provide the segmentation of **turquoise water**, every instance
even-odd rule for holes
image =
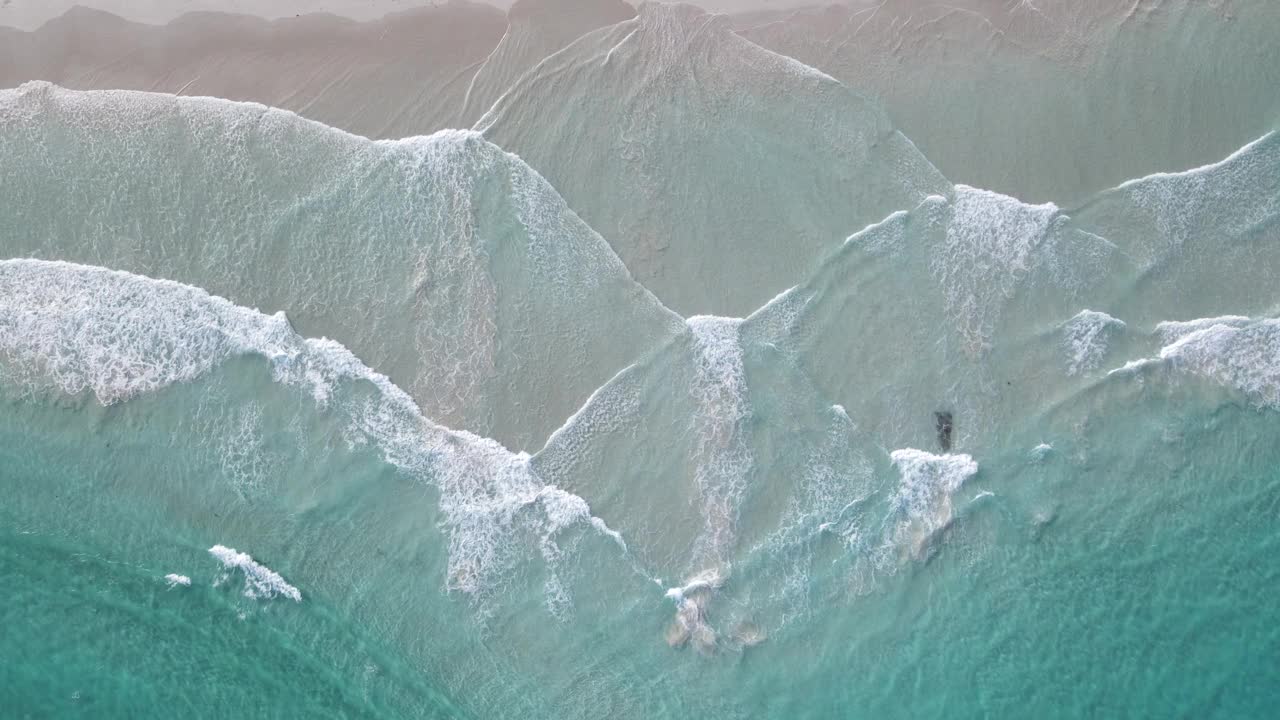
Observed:
[[[680,567],[683,543],[673,532],[698,522],[659,514],[595,512],[624,531],[628,552],[580,518],[555,531],[541,488],[496,499],[491,486],[469,490],[469,512],[449,520],[439,458],[387,458],[353,426],[376,438],[390,409],[368,380],[338,381],[324,407],[288,380],[272,382],[272,361],[250,354],[188,381],[103,408],[94,398],[28,389],[4,400],[4,580],[10,593],[5,644],[22,662],[6,663],[6,704],[28,714],[221,714],[482,717],[516,714],[596,716],[602,702],[623,716],[700,712],[723,716],[908,716],[971,713],[1260,715],[1275,698],[1269,681],[1279,641],[1266,590],[1275,582],[1276,418],[1212,383],[1180,382],[1161,366],[1100,381],[1037,414],[980,457],[978,470],[947,498],[929,488],[967,467],[922,453],[919,468],[896,467],[839,412],[819,413],[807,429],[785,408],[756,403],[755,476],[774,480],[747,490],[729,577],[705,600],[716,643],[700,650],[667,646],[674,606],[644,573]],[[227,568],[207,551],[218,543],[248,549],[302,596],[252,590],[244,570]],[[588,487],[598,508],[632,500],[624,476]],[[496,556],[474,558],[450,541],[460,535],[501,547]],[[490,447],[470,470],[481,476],[509,459]],[[423,444],[479,442],[461,435],[439,441],[423,426]],[[468,593],[460,569],[493,584]],[[186,574],[192,585],[169,587],[168,573]],[[900,481],[917,483],[900,506]],[[549,536],[558,549],[550,561],[542,547]],[[572,607],[551,602],[563,591]]]
[[[259,105],[131,92],[73,92],[38,82],[0,92],[0,581],[0,715],[16,717],[839,718],[1002,717],[1266,717],[1280,699],[1280,617],[1277,613],[1280,487],[1280,326],[1272,280],[1280,274],[1280,136],[1272,130],[1203,166],[1141,176],[1059,207],[946,180],[870,100],[740,39],[688,9],[645,7],[635,19],[591,32],[521,79],[472,130],[378,143]],[[582,129],[610,107],[596,98],[554,99],[633,67],[647,68],[629,107],[651,110],[620,150]],[[745,213],[696,214],[718,195],[691,191],[699,171],[755,133],[762,139],[716,176]],[[686,154],[676,193],[636,194],[634,183],[656,182]],[[803,174],[832,143],[860,165]],[[780,87],[820,98],[761,114]],[[731,69],[746,66],[749,92],[734,100]],[[682,122],[697,126],[683,141],[653,154]],[[742,120],[720,138],[704,114]],[[770,127],[813,117],[785,141]],[[506,142],[537,144],[546,154],[509,154]],[[601,152],[561,157],[572,138]],[[661,65],[682,46],[697,63]],[[806,218],[845,197],[840,213]]]

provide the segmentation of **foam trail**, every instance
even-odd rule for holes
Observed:
[[[1057,207],[1051,203],[1030,206],[1009,196],[956,184],[951,222],[947,225],[944,248],[931,258],[931,268],[944,293],[948,310],[961,336],[966,351],[975,356],[990,347],[1002,307],[1043,254],[1037,252],[1060,215]]]
[[[781,577],[771,583],[769,605],[782,609],[774,630],[780,630],[794,619],[808,615],[814,610],[812,582],[819,552],[828,538],[836,539],[844,546],[846,557],[856,567],[849,577],[851,589],[857,595],[866,587],[857,571],[865,556],[863,508],[878,486],[873,468],[861,448],[853,443],[859,432],[841,405],[829,407],[828,424],[825,436],[811,451],[799,472],[803,472],[801,485],[792,497],[778,527],[760,547],[769,565],[781,569]]]
[[[222,545],[215,545],[207,551],[216,558],[229,570],[239,569],[245,577],[244,595],[252,599],[270,599],[280,595],[301,603],[302,596],[299,590],[285,581],[283,577],[271,569],[256,562],[250,555]]]
[[[696,405],[695,425],[697,436],[695,481],[702,499],[705,526],[695,551],[695,561],[715,567],[727,566],[736,530],[738,509],[754,460],[746,435],[746,423],[751,414],[739,331],[742,320],[710,316],[695,316],[687,321],[693,334],[695,358],[695,381],[691,389]]]
[[[730,573],[741,501],[755,460],[746,434],[751,411],[747,390],[742,342],[740,335],[741,319],[712,316],[694,316],[687,321],[691,333],[693,372],[689,390],[693,404],[692,428],[695,435],[693,454],[693,476],[704,526],[695,539],[689,563],[690,578],[681,586],[668,589],[664,595],[676,603],[676,617],[667,632],[667,642],[675,648],[691,641],[698,652],[711,653],[718,643],[715,630],[706,622],[706,609],[714,592],[721,588]]]
[[[189,576],[173,573],[168,573],[164,578],[170,588],[181,586],[191,586],[191,580]]]

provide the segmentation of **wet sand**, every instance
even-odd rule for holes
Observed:
[[[251,15],[267,19],[279,19],[312,13],[325,13],[360,21],[377,20],[391,13],[429,8],[446,4],[445,0],[276,0],[266,3],[256,0],[0,0],[0,25],[31,31],[77,6],[102,10],[136,22],[151,24],[165,24],[188,12],[219,12]],[[699,5],[709,11],[727,13],[754,11],[771,11],[820,4],[809,0],[702,0]],[[512,0],[487,0],[486,4],[504,11],[517,3]]]
[[[441,0],[273,0],[267,3],[256,0],[0,0],[0,25],[31,31],[77,7],[104,11],[134,22],[158,25],[166,24],[187,13],[210,12],[248,15],[270,20],[316,13],[330,14],[358,21],[373,21],[392,13],[427,9],[447,4]],[[486,4],[505,10],[511,0],[496,0]]]
[[[32,32],[0,28],[0,87],[13,87],[29,80],[47,80],[71,89],[132,89],[250,101],[291,110],[320,122],[371,138],[393,138],[432,133],[440,128],[461,126],[461,110],[471,79],[507,30],[506,14],[491,5],[457,2],[444,6],[399,12],[374,21],[359,22],[333,15],[313,14],[276,20],[221,13],[190,13],[162,27],[133,22],[105,12],[77,7]]]
[[[1144,3],[1056,0],[1017,3],[967,0],[942,4],[915,0],[896,0],[869,9],[856,3],[787,13],[753,14],[736,22],[737,30],[751,41],[820,69],[859,92],[879,99],[905,134],[951,180],[1012,195],[1030,202],[1052,201],[1067,208],[1125,180],[1159,171],[1190,168],[1212,162],[1273,128],[1280,115],[1280,43],[1280,11],[1274,3],[1197,2],[1180,0]]]

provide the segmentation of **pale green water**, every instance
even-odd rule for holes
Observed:
[[[1280,331],[1273,280],[1280,271],[1280,142],[1274,132],[1201,169],[1139,178],[1065,209],[946,182],[873,107],[838,122],[829,107],[855,107],[831,80],[806,76],[785,87],[815,89],[822,136],[866,160],[841,239],[819,240],[843,215],[815,218],[794,247],[778,247],[767,201],[798,215],[830,202],[848,167],[798,181],[813,158],[771,135],[744,158],[793,157],[735,178],[735,200],[754,211],[729,228],[692,216],[676,250],[646,259],[646,237],[593,231],[530,165],[471,132],[375,143],[259,106],[135,93],[76,93],[38,84],[0,93],[0,581],[0,715],[18,717],[308,717],[575,718],[1266,717],[1280,699],[1280,532]],[[760,56],[710,24],[689,36],[667,27],[686,11],[648,9],[636,20],[597,31],[558,57],[568,76],[531,74],[522,83],[614,73],[591,64],[596,45],[648,58],[665,28],[721,68]],[[690,302],[767,300],[741,318],[675,314],[642,274]],[[610,202],[628,191],[608,186],[593,197],[612,225],[680,226]],[[497,140],[517,100],[555,95],[523,88],[480,124]],[[621,158],[657,172],[680,154]],[[724,155],[742,138],[728,134],[705,149]],[[689,119],[701,104],[651,108]],[[681,88],[690,77],[671,69],[657,79]],[[766,106],[767,92],[723,111]],[[592,178],[573,178],[573,193],[591,195]],[[662,207],[694,208],[700,201],[665,197]],[[796,67],[752,64],[761,77]],[[619,172],[604,152],[600,178]],[[629,98],[649,108],[660,91]]]

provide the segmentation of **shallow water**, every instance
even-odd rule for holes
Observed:
[[[85,93],[37,83],[0,92],[0,548],[0,706],[12,717],[293,716],[492,718],[1149,716],[1262,717],[1280,700],[1275,521],[1280,504],[1280,327],[1271,280],[1280,269],[1280,145],[1272,131],[1207,165],[1135,178],[1078,202],[1028,204],[1011,195],[945,181],[879,111],[829,115],[827,101],[779,110],[771,119],[812,111],[824,139],[883,135],[867,167],[858,207],[795,225],[796,234],[849,222],[838,236],[780,252],[773,234],[816,206],[738,176],[735,199],[774,220],[719,229],[704,216],[652,259],[619,226],[715,201],[715,192],[619,207],[600,200],[627,191],[600,187],[590,209],[562,199],[556,173],[583,199],[609,175],[573,175],[609,154],[560,158],[547,177],[492,143],[526,100],[544,104],[550,134],[562,141],[548,98],[640,62],[675,37],[709,69],[769,56],[758,77],[794,79],[795,67],[685,10],[648,7],[635,19],[590,33],[529,75],[472,131],[377,143],[263,106],[139,93]],[[733,84],[697,84],[640,82],[631,102],[656,109],[644,132],[671,132]],[[835,81],[818,74],[782,87],[815,89],[852,103]],[[720,298],[740,316],[696,314],[681,304]],[[596,47],[610,37],[622,68],[594,66]],[[756,144],[753,163],[798,145]],[[675,151],[639,163],[654,172],[681,159]],[[609,112],[597,97],[574,105]],[[731,132],[758,132],[749,117]]]

